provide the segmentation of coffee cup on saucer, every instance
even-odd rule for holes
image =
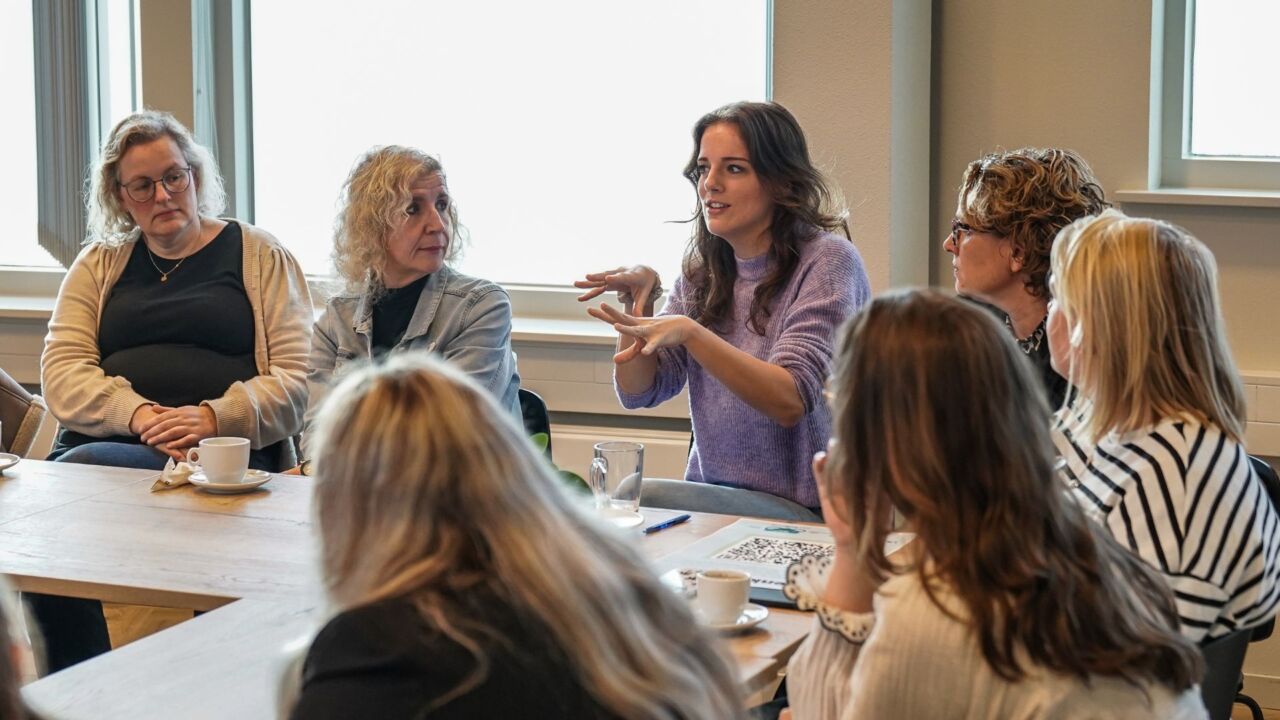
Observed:
[[[736,570],[713,570],[698,571],[696,578],[696,606],[703,619],[710,625],[728,625],[736,622],[743,612],[748,600],[750,581],[750,574]]]
[[[233,437],[214,437],[201,440],[196,448],[191,448],[186,455],[187,462],[198,468],[208,482],[218,484],[238,483],[243,481],[249,466],[250,444],[248,439]]]

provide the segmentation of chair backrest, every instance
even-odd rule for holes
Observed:
[[[1260,458],[1253,456],[1249,456],[1250,462],[1261,481],[1275,509],[1280,513],[1280,478],[1272,466]],[[1254,627],[1252,637],[1254,642],[1265,640],[1272,635],[1275,627],[1275,617],[1265,623]]]
[[[1270,464],[1258,457],[1250,455],[1249,458],[1252,466],[1262,482],[1274,507],[1280,512],[1280,476]]]
[[[548,437],[545,453],[549,460],[552,456],[551,433],[549,414],[545,402],[536,392],[519,387],[518,394],[523,421],[528,435],[543,433]]]
[[[1208,642],[1200,647],[1206,666],[1205,676],[1201,686],[1202,695],[1210,720],[1230,720],[1232,708],[1238,691],[1243,663],[1248,645],[1252,636],[1252,628],[1246,628]]]
[[[0,451],[10,452],[25,457],[30,449],[38,433],[47,411],[42,399],[28,392],[8,374],[0,369]]]

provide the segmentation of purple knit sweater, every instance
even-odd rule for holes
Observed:
[[[793,428],[782,427],[743,401],[693,360],[684,347],[659,349],[656,381],[645,393],[631,394],[614,385],[621,403],[627,408],[654,407],[678,394],[687,381],[695,442],[686,471],[686,480],[757,490],[780,496],[814,509],[820,504],[810,466],[813,454],[825,448],[830,432],[830,416],[822,393],[832,359],[835,329],[870,298],[870,287],[863,263],[853,244],[841,236],[823,234],[801,245],[801,259],[789,282],[774,301],[764,337],[756,334],[747,326],[754,290],[768,273],[768,255],[737,261],[738,276],[734,290],[733,318],[723,338],[738,349],[783,368],[792,375],[807,413]],[[685,279],[676,280],[671,296],[659,315],[687,314]]]

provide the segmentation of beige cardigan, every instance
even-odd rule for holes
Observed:
[[[243,232],[243,282],[255,318],[255,362],[259,376],[232,384],[222,396],[202,402],[214,411],[220,436],[247,437],[256,450],[300,433],[307,400],[306,375],[313,310],[306,278],[299,264],[271,234],[238,220]],[[100,366],[98,334],[102,310],[133,249],[135,240],[113,247],[96,242],[86,246],[69,269],[60,288],[41,360],[42,390],[51,412],[64,427],[94,437],[130,435],[129,422],[137,408],[152,402],[134,391],[126,378],[106,375]]]

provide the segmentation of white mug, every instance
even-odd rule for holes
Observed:
[[[696,606],[706,622],[716,625],[722,625],[735,622],[743,612],[748,600],[750,577],[748,573],[736,570],[704,570],[697,573],[697,582]]]
[[[214,437],[201,440],[198,446],[187,451],[186,460],[193,465],[198,465],[208,481],[214,483],[237,483],[243,480],[248,469],[250,450],[249,440],[245,438],[229,437]]]

